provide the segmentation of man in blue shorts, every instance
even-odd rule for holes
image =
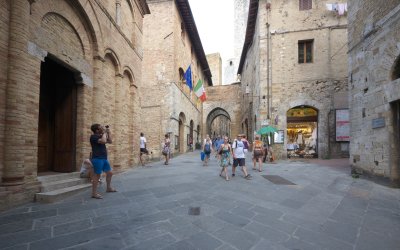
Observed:
[[[106,182],[107,186],[106,191],[109,192],[116,192],[116,190],[111,187],[111,183],[112,173],[110,165],[108,161],[107,154],[106,143],[112,143],[111,134],[109,127],[107,125],[105,128],[98,124],[94,124],[90,127],[93,133],[90,138],[90,142],[92,149],[92,157],[91,161],[93,165],[93,169],[94,175],[92,179],[92,198],[98,199],[102,199],[102,197],[97,191],[98,182],[103,171],[106,173]]]

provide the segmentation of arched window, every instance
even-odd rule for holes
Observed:
[[[181,68],[179,68],[179,82],[182,86],[185,82],[184,73],[184,70]]]
[[[392,80],[395,80],[400,78],[400,55],[395,61],[393,68],[392,75]]]

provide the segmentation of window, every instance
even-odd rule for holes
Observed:
[[[313,40],[306,40],[302,41],[299,41],[298,44],[298,62],[301,63],[312,63],[313,61]]]
[[[299,10],[308,10],[312,9],[312,0],[299,0]]]
[[[183,84],[185,80],[184,77],[184,70],[181,68],[179,68],[179,80],[181,84]]]
[[[184,41],[185,37],[185,26],[183,22],[181,22],[181,37]]]

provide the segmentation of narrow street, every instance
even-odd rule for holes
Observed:
[[[61,202],[53,204],[30,203],[0,214],[0,249],[172,249],[225,249],[341,249],[370,250],[383,249],[400,249],[400,190],[385,187],[364,179],[353,179],[350,175],[350,169],[343,164],[345,160],[339,160],[335,166],[335,160],[313,162],[289,161],[279,161],[275,164],[264,164],[262,173],[251,170],[251,165],[247,164],[253,180],[245,180],[239,170],[233,179],[226,181],[218,175],[220,170],[214,157],[208,167],[203,167],[198,151],[173,158],[167,167],[158,162],[149,163],[147,167],[141,167],[113,177],[113,184],[118,193],[105,193],[105,184],[99,189],[104,195],[102,200],[91,199],[89,190]],[[283,178],[275,178],[275,184],[262,175],[276,175]]]

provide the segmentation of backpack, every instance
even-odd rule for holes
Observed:
[[[206,143],[204,148],[204,152],[207,153],[211,153],[211,148],[209,143]]]
[[[243,140],[244,148],[244,149],[248,149],[249,147],[248,142],[246,139],[244,142]]]

